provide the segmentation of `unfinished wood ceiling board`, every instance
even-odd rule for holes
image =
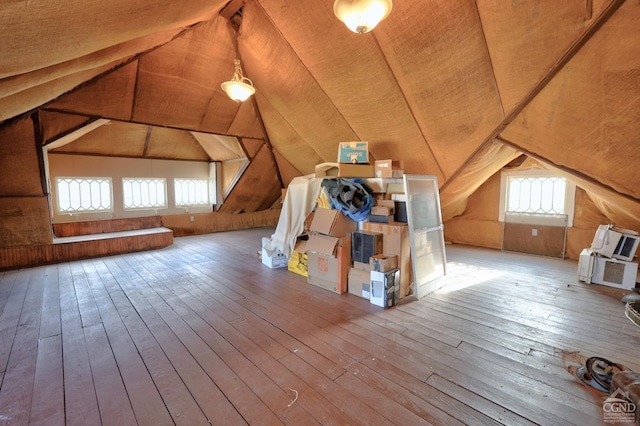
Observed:
[[[293,165],[282,156],[278,151],[274,151],[274,156],[284,185],[286,188],[295,177],[302,176],[302,173]]]
[[[444,224],[445,239],[454,243],[500,249],[502,243],[503,223],[498,222],[500,183],[500,173],[496,172],[484,181],[469,197],[467,207],[462,214],[446,220]]]
[[[141,58],[136,87],[133,121],[155,124],[213,133],[225,134],[233,122],[239,105],[228,98],[219,85],[232,77],[234,52],[229,31],[229,24],[221,16],[197,26],[180,37]]]
[[[317,127],[316,132],[323,137],[313,146],[326,161],[332,161],[337,155],[337,143],[341,141],[360,140],[368,141],[370,150],[373,156],[380,159],[388,158],[403,159],[406,173],[431,173],[443,180],[443,173],[428,148],[427,143],[402,90],[375,38],[374,31],[395,28],[403,25],[404,16],[394,10],[372,33],[360,35],[351,32],[335,17],[330,3],[309,0],[285,3],[281,0],[260,0],[260,4],[277,29],[274,37],[254,36],[257,27],[263,28],[267,26],[266,18],[260,17],[261,8],[252,2],[245,6],[243,26],[249,22],[250,26],[245,27],[240,46],[243,55],[260,55],[260,59],[250,61],[248,67],[270,61],[280,61],[280,56],[259,47],[265,44],[282,44],[282,36],[290,47],[311,77],[314,85],[324,92],[348,126],[348,131],[333,130],[336,136],[328,135],[326,127]],[[297,122],[301,120],[316,121],[301,106],[303,102],[315,107],[317,100],[306,93],[299,99],[293,97],[295,110],[283,110],[270,93],[264,95],[292,126],[306,139]],[[294,73],[284,76],[296,83],[295,88],[299,94],[307,83]],[[285,62],[276,66],[287,72],[292,68]],[[262,68],[258,71],[271,77],[274,70]],[[326,155],[324,145],[333,148],[331,155]],[[417,7],[422,10],[425,6],[416,2]],[[419,16],[412,10],[412,16]],[[336,127],[332,122],[328,127]]]
[[[600,214],[605,216],[609,219],[605,223],[613,223],[623,228],[640,231],[640,202],[634,200],[610,190],[591,178],[571,173],[547,163],[539,161],[540,166],[545,169],[552,171],[555,175],[564,177],[586,192],[586,194],[592,204],[598,209]],[[586,156],[587,162],[597,157],[592,156]]]
[[[236,114],[231,125],[224,134],[232,136],[255,138],[263,138],[264,136],[263,131],[261,126],[252,100],[250,100],[239,104]]]
[[[94,120],[91,117],[57,112],[53,111],[41,110],[39,114],[42,131],[45,144],[58,137],[73,131]]]
[[[357,136],[336,108],[333,102],[318,84],[278,29],[274,27],[259,5],[251,1],[243,8],[243,21],[240,29],[239,46],[245,73],[253,82],[256,88],[256,100],[272,144],[290,161],[300,167],[298,162],[308,160],[307,155],[312,155],[312,161],[336,161],[338,142],[358,140]],[[286,133],[273,133],[277,131],[282,132],[287,129]],[[275,124],[268,121],[276,120]]]
[[[244,158],[240,159],[228,160],[220,163],[221,171],[221,178],[222,180],[221,187],[224,194],[228,194],[237,180],[239,174],[248,163],[250,161]]]
[[[222,161],[245,157],[245,154],[238,141],[235,137],[197,132],[191,132],[193,137],[194,137],[208,155],[212,161]]]
[[[138,63],[136,60],[119,69],[97,79],[57,100],[48,106],[49,108],[96,116],[128,121],[131,117]]]
[[[637,41],[640,34],[640,4],[636,2],[625,2],[617,11],[582,48],[545,88],[501,134],[506,139],[527,150],[535,153],[553,164],[591,177],[621,193],[640,200],[640,188],[637,184],[640,179],[640,144],[633,143],[640,131],[640,98],[637,93],[640,86],[640,45]]]
[[[0,79],[0,93],[4,97],[41,84],[75,73],[96,68],[112,63],[126,60],[134,55],[145,51],[168,41],[179,31],[171,30],[127,42],[101,50],[79,58],[15,76]]]
[[[554,64],[568,49],[572,43],[592,23],[584,0],[569,0],[560,2],[544,1],[526,1],[498,2],[491,0],[477,0],[478,8],[505,113],[512,111],[545,75]]]
[[[34,125],[31,118],[24,118],[5,126],[0,127],[0,169],[3,177],[0,181],[0,197],[17,196],[39,196],[43,195],[40,165],[36,148]]]
[[[587,192],[580,187],[576,188],[575,199],[574,218],[573,225],[574,227],[587,228],[594,230],[601,224],[613,223],[592,200]]]
[[[209,162],[210,159],[208,154],[193,136],[188,131],[152,126],[150,132],[147,146],[144,153],[145,158],[157,158],[177,160],[188,160]]]
[[[253,158],[257,153],[265,144],[266,147],[266,143],[263,139],[258,139],[242,138],[242,144],[244,145],[245,149],[249,155],[250,158]]]
[[[328,144],[326,140],[308,140],[304,139],[280,113],[267,101],[265,97],[258,93],[256,97],[269,139],[273,149],[277,151],[288,161],[304,174],[314,173],[315,165],[326,161],[335,162],[337,157],[337,145],[333,143]],[[324,150],[328,157],[324,160],[316,150],[319,143],[327,145]]]
[[[85,135],[70,143],[50,151],[51,153],[90,154],[121,157],[142,157],[144,152],[144,148],[149,126],[116,121],[112,121],[93,130]]]
[[[94,69],[80,72],[56,79],[40,85],[32,87],[15,94],[6,97],[0,98],[0,124],[4,121],[41,106],[46,103],[57,98],[63,94],[68,92],[85,82],[115,67],[119,63],[113,63]]]
[[[64,2],[5,2],[0,10],[0,28],[10,28],[10,31],[3,31],[3,53],[0,59],[0,78],[24,73],[75,59],[112,46],[167,30],[188,26],[200,21],[211,19],[225,4],[227,0],[197,0],[184,3],[170,0],[143,1],[115,0],[108,2],[89,2],[81,0],[68,0]]]
[[[467,159],[487,138],[504,117],[493,73],[492,66],[483,35],[483,31],[474,1],[431,2],[426,8],[422,0],[414,0],[395,3],[388,25],[382,25],[374,31],[386,59],[428,143],[422,150],[431,150],[448,180]],[[417,140],[411,137],[406,143],[416,144]],[[431,172],[423,166],[421,173]]]
[[[482,149],[464,168],[461,173],[456,176],[443,188],[440,194],[442,215],[445,221],[461,214],[465,211],[469,197],[488,179],[501,169],[505,165],[514,159],[518,157],[521,153],[515,149],[499,142],[494,141]]]
[[[276,170],[276,166],[271,155],[268,150],[263,148],[251,162],[224,202],[219,211],[229,213],[243,213],[264,210],[270,207],[281,196],[281,187]]]

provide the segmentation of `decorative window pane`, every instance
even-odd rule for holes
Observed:
[[[81,178],[56,178],[56,184],[58,207],[58,212],[63,213],[96,212],[112,211],[112,203],[111,178],[103,178],[83,177]]]
[[[166,208],[166,188],[165,179],[153,178],[123,178],[123,187],[124,209]]]
[[[546,215],[552,215],[565,214],[565,202],[566,182],[565,178],[557,177],[509,177],[508,183],[507,202],[507,207],[506,211],[510,213],[528,213]]]
[[[201,206],[208,205],[209,201],[208,198],[208,180],[186,179],[174,179],[175,193],[175,202],[176,206]]]

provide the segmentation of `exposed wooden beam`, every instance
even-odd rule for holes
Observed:
[[[57,151],[48,153],[48,155],[57,155],[76,156],[97,157],[116,158],[120,158],[141,159],[142,157],[135,155],[128,155],[120,154],[116,155],[108,154],[94,153],[72,152]],[[196,162],[202,163],[202,162],[207,160],[194,159],[172,158],[163,157],[157,156],[148,156],[143,159],[162,160],[173,161]]]
[[[43,140],[43,145],[46,145],[52,142],[76,131],[99,119],[98,117],[94,116],[86,116],[86,120],[80,124],[71,128],[52,137],[46,140]],[[36,113],[40,114],[40,110]],[[80,117],[84,117],[82,114]],[[67,113],[67,115],[72,115],[70,114]],[[48,110],[43,110],[46,111]]]
[[[264,145],[268,150],[271,157],[273,161],[277,176],[279,183],[280,181],[281,188],[285,188],[284,182],[281,175],[278,165],[277,160],[273,151],[273,148],[271,143],[259,109],[255,95],[250,98],[255,111],[255,113],[263,133],[263,137]]]
[[[219,15],[227,19],[231,18],[235,14],[244,6],[246,0],[230,0],[221,10]]]
[[[143,151],[142,156],[144,158],[146,158],[148,148],[150,140],[150,138],[153,126],[148,126],[147,133],[145,139]]]
[[[194,128],[190,128],[168,125],[162,125],[146,122],[134,120],[124,120],[107,116],[100,117],[109,121],[146,125],[151,125],[155,127],[159,127],[178,130],[191,131],[202,133],[233,137],[253,139],[261,139],[261,137],[259,136],[232,134],[220,132],[218,133]],[[43,108],[44,111],[57,112],[67,114],[72,114],[85,117],[92,119],[87,122],[98,119],[94,116],[89,114],[58,108],[52,108]],[[84,123],[81,127],[85,125]]]
[[[43,133],[41,124],[40,119],[39,112],[32,114],[31,117],[34,128],[34,135],[35,147],[38,159],[41,183],[43,195],[48,195],[48,188],[46,175],[45,168],[45,164],[43,148],[44,143],[43,138]]]
[[[76,130],[50,142],[45,145],[47,150],[51,150],[65,145],[74,141],[99,127],[100,127],[110,122],[110,120],[104,119],[98,119],[93,121],[88,124],[84,125]]]
[[[237,138],[238,141],[240,146],[244,153],[247,159],[251,160],[252,158],[247,149],[244,143],[243,138]]]
[[[570,46],[565,52],[534,87],[514,108],[496,127],[484,140],[474,152],[439,189],[443,190],[460,175],[467,166],[472,163],[481,152],[525,109],[579,51],[619,8],[626,0],[612,0],[609,4],[595,20],[590,25]]]

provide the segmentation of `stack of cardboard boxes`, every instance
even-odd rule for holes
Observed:
[[[308,283],[339,294],[347,292],[368,299],[372,303],[386,308],[394,305],[402,298],[411,294],[412,273],[408,225],[402,204],[391,199],[391,192],[400,192],[397,187],[390,191],[389,178],[402,178],[402,161],[384,160],[369,164],[368,144],[364,142],[349,142],[340,144],[337,163],[326,163],[316,166],[316,177],[369,178],[377,200],[367,221],[356,222],[335,209],[317,208],[312,215],[308,231],[308,241],[300,239],[288,261],[289,270],[307,277]]]
[[[336,210],[317,208],[310,226],[311,234],[306,245],[308,260],[308,282],[328,290],[341,294],[347,292],[348,274],[348,267],[351,255],[351,233],[357,229],[357,223]]]

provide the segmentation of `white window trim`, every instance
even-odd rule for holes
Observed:
[[[526,223],[528,224],[556,226],[564,226],[564,218],[566,215],[566,226],[572,228],[575,209],[575,199],[576,185],[565,177],[566,182],[565,199],[565,215],[559,215],[514,214],[509,214],[510,222]],[[506,212],[505,214],[507,182],[509,177],[535,177],[539,178],[546,177],[563,177],[546,170],[534,169],[514,171],[502,171],[501,176],[499,210],[499,222],[505,222]]]
[[[210,205],[209,198],[209,182],[207,179],[189,178],[173,178],[174,188],[174,202],[176,207],[201,207]],[[204,202],[200,203],[179,203],[177,199],[177,194],[176,187],[181,181],[185,181],[202,182],[206,187],[206,194],[207,198]]]
[[[112,213],[114,209],[113,181],[111,177],[89,176],[57,176],[54,178],[55,184],[56,211],[58,215],[71,215],[71,216],[83,214],[102,213]],[[109,194],[111,207],[104,209],[84,209],[69,211],[60,209],[60,196],[58,182],[60,180],[101,180],[108,181],[109,185]]]
[[[152,210],[156,212],[156,214],[158,210],[163,210],[168,208],[168,197],[167,190],[168,192],[167,178],[149,177],[122,177],[122,205],[124,211],[135,211]],[[154,180],[163,181],[164,191],[164,205],[160,206],[153,206],[131,207],[126,207],[125,202],[125,194],[124,185],[126,180]]]

